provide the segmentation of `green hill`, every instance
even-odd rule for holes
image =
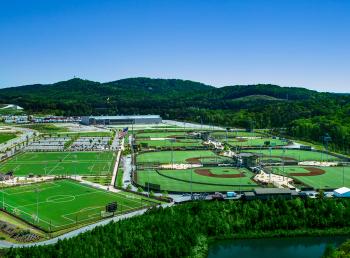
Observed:
[[[333,137],[331,148],[336,148],[343,152],[347,152],[350,144],[350,95],[345,94],[321,93],[303,88],[285,87],[267,84],[227,86],[218,88],[200,83],[186,80],[166,79],[132,78],[103,83],[75,78],[70,80],[46,85],[39,84],[0,89],[0,104],[12,103],[21,106],[29,113],[47,113],[60,115],[142,114],[159,114],[165,119],[175,119],[230,126],[248,127],[253,124],[255,128],[286,128],[286,134],[307,140],[321,142],[321,137],[327,132]]]

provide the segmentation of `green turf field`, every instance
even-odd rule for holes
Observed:
[[[167,132],[141,132],[136,134],[136,138],[168,138],[183,137],[187,135],[187,133],[185,132],[174,131],[171,131]]]
[[[0,133],[0,144],[8,141],[17,137],[18,136],[14,133]]]
[[[211,167],[209,168],[197,168],[200,169],[209,170],[211,174],[218,176],[238,175],[242,174],[245,177],[225,178],[202,175],[195,172],[196,169],[174,170],[158,170],[158,174],[156,170],[141,170],[137,171],[137,178],[138,184],[142,185],[147,191],[146,184],[148,182],[160,185],[162,191],[189,192],[191,191],[191,173],[192,175],[192,191],[197,192],[233,191],[244,191],[251,190],[259,185],[251,180],[254,174],[245,169],[240,169],[240,171],[235,168],[221,167]]]
[[[147,144],[149,148],[150,147],[156,148],[157,147],[196,147],[203,146],[202,141],[198,139],[176,139],[175,141],[165,140],[141,140],[137,141],[137,144]]]
[[[284,174],[293,178],[299,181],[308,186],[310,186],[316,189],[331,189],[338,188],[343,186],[350,187],[350,167],[310,167],[315,168],[323,170],[326,173],[319,175],[308,175],[310,176],[304,175],[292,175],[292,173],[309,173],[311,172],[305,168],[309,167],[297,166],[285,166],[284,171],[282,167],[272,167],[273,172],[280,174]]]
[[[154,203],[149,202],[146,198],[140,196],[125,192],[114,193],[101,190],[90,187],[71,180],[59,180],[55,181],[30,185],[6,188],[0,194],[4,194],[4,204],[1,200],[0,205],[5,207],[7,211],[18,216],[27,221],[38,226],[47,231],[56,231],[74,226],[81,223],[91,222],[103,218],[101,212],[105,210],[105,205],[116,200],[118,205],[117,214],[144,207]]]
[[[197,162],[192,162],[187,159],[198,158],[203,162],[213,162],[227,161],[232,159],[224,157],[218,155],[211,151],[207,150],[200,151],[196,150],[194,151],[171,151],[151,152],[143,153],[139,154],[136,158],[137,163],[155,163],[168,164],[173,163],[177,164],[192,163],[199,163]],[[173,155],[173,160],[172,158]]]
[[[225,139],[227,134],[227,136],[228,138],[241,137],[258,137],[262,136],[262,134],[258,132],[249,132],[243,131],[229,132],[228,131],[226,135],[226,131],[218,131],[216,132],[212,132],[210,135],[215,138],[221,139]]]
[[[334,161],[339,160],[339,158],[322,153],[318,152],[301,150],[284,148],[286,149],[282,150],[284,149],[272,149],[271,152],[267,149],[261,150],[249,150],[249,152],[261,153],[265,156],[261,159],[263,160],[270,159],[270,155],[272,160],[281,161],[284,156],[286,160],[291,159],[298,161]]]
[[[0,172],[14,171],[15,176],[25,176],[31,173],[35,175],[70,175],[74,174],[83,175],[105,175],[110,174],[113,168],[114,160],[114,156],[113,152],[27,152],[15,156],[7,161],[1,163],[0,168]]]
[[[270,142],[270,146],[280,146],[287,145],[288,142],[277,139],[269,138],[260,138],[252,139],[240,138],[236,138],[234,139],[228,139],[228,144],[235,146],[265,146],[265,142],[268,141]]]

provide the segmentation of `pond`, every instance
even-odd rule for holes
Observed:
[[[284,238],[247,239],[237,240],[226,240],[213,243],[209,248],[208,258],[226,258],[230,257],[251,258],[296,258],[294,257],[303,258],[320,258],[323,254],[325,249],[328,244],[332,244],[338,246],[349,238],[349,236],[328,236],[326,237],[306,237]]]

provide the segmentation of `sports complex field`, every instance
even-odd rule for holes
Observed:
[[[279,139],[267,138],[256,138],[252,139],[244,138],[236,138],[232,139],[228,139],[227,143],[234,146],[264,146],[265,144],[265,142],[269,142],[269,145],[272,146],[281,146],[286,145],[289,143],[287,141],[283,141]]]
[[[140,132],[136,134],[136,138],[168,138],[185,137],[187,134],[187,132],[181,131],[170,131],[168,132]]]
[[[320,152],[301,150],[284,148],[286,149],[275,149],[267,150],[269,149],[259,150],[249,150],[249,152],[252,152],[261,154],[264,156],[260,159],[262,160],[273,160],[279,162],[283,160],[288,161],[336,161],[340,159],[336,157],[326,154]]]
[[[202,141],[198,139],[174,139],[174,141],[168,140],[141,140],[137,141],[137,144],[146,145],[149,147],[155,147],[153,148],[160,147],[198,147],[203,146]]]
[[[230,167],[202,167],[198,168],[179,170],[138,170],[137,175],[137,182],[147,190],[147,182],[153,184],[160,185],[160,191],[188,192],[192,191],[197,192],[234,191],[244,191],[251,190],[258,186],[251,178],[255,175],[248,170],[243,168],[238,169]]]
[[[293,178],[308,186],[312,187],[316,189],[333,189],[338,188],[343,186],[350,187],[350,167],[327,167],[305,166],[287,166],[283,167],[269,167],[275,173],[288,176]]]
[[[71,175],[75,174],[80,175],[105,175],[110,174],[113,168],[114,160],[114,156],[113,152],[27,152],[17,155],[10,159],[1,163],[0,170],[2,172],[14,171],[15,176],[27,176],[28,174],[41,175]]]
[[[258,132],[251,132],[243,131],[227,132],[226,134],[226,131],[216,131],[218,132],[214,132],[210,133],[211,136],[215,138],[221,139],[225,139],[227,135],[228,138],[241,137],[258,137],[262,136],[262,134]]]
[[[170,151],[148,152],[139,154],[136,159],[137,163],[153,163],[168,164],[172,163],[181,164],[213,163],[228,162],[233,160],[226,157],[220,156],[213,152],[209,150],[196,150],[192,151]]]
[[[93,188],[71,180],[57,180],[54,181],[30,185],[6,188],[1,193],[4,197],[4,203],[1,201],[1,206],[6,208],[7,211],[47,231],[56,231],[83,223],[92,222],[103,218],[106,204],[113,202],[117,202],[117,214],[156,204],[155,201],[130,193],[125,192],[113,193]]]

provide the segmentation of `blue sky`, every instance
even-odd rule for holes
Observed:
[[[123,1],[91,0],[0,0],[0,87],[37,83],[50,83],[77,77],[103,82],[130,77],[174,78],[194,80],[217,86],[240,84],[270,83],[286,86],[299,86],[323,91],[350,92],[350,1],[344,0],[194,0],[128,0]]]

